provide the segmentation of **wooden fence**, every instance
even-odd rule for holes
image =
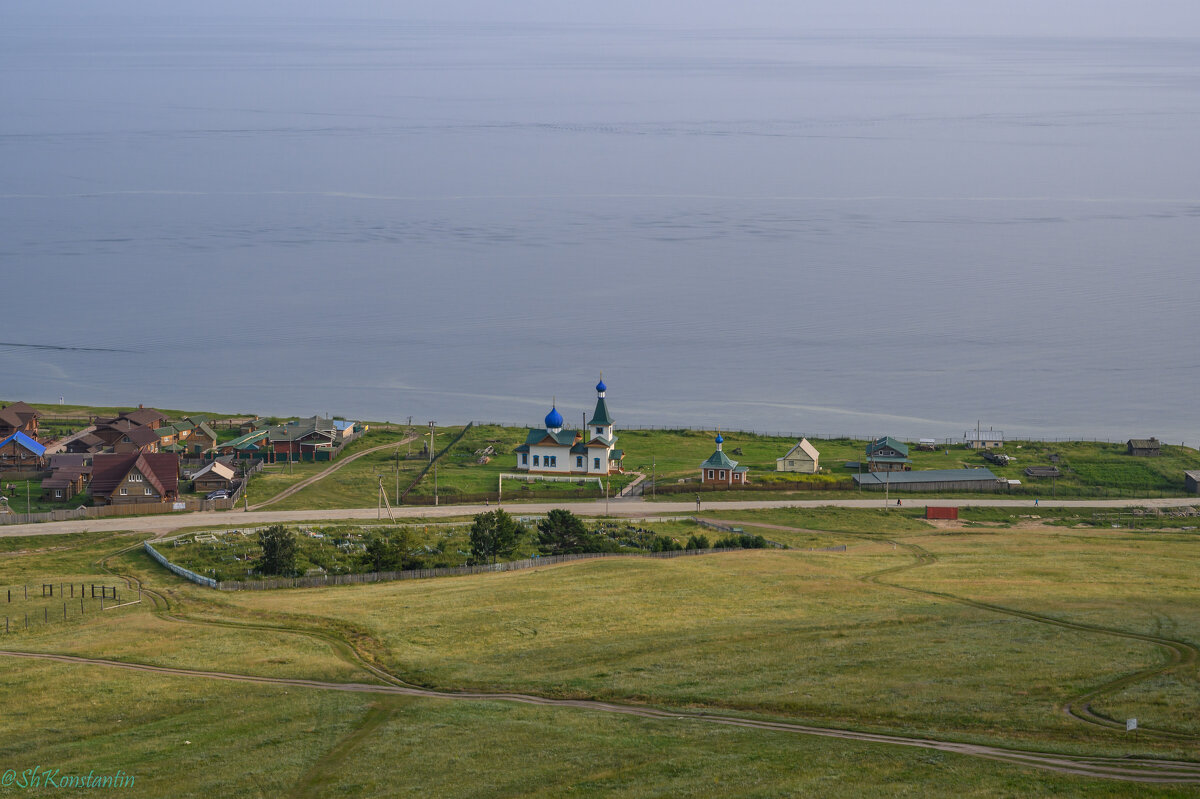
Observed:
[[[428,472],[440,458],[463,438],[470,429],[474,426],[475,422],[469,422],[443,449],[435,453],[433,457],[427,465],[421,470],[410,484],[402,493],[399,498],[398,504],[408,501],[408,496],[413,489],[418,485]],[[426,503],[414,501],[409,504],[434,504],[431,497],[430,502]]]

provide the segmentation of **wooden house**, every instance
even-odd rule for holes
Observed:
[[[268,432],[269,448],[272,461],[307,460],[332,460],[334,447],[339,434],[332,420],[314,416],[271,428]]]
[[[786,472],[795,472],[813,474],[819,473],[819,453],[816,449],[806,438],[803,438],[782,457],[777,460],[777,471]]]
[[[188,453],[192,455],[202,455],[215,448],[217,441],[217,435],[206,422],[200,422],[192,431],[184,445]]]
[[[24,402],[17,402],[0,408],[0,439],[5,439],[17,432],[22,433],[35,441],[39,440],[38,421],[42,413]]]
[[[1161,454],[1161,444],[1157,438],[1153,437],[1147,439],[1131,439],[1127,441],[1127,451],[1129,455],[1141,457],[1159,457]]]
[[[103,441],[104,447],[111,447],[137,425],[127,420],[118,418],[103,420],[98,420],[92,434]]]
[[[907,445],[889,436],[884,436],[868,443],[866,447],[866,460],[869,472],[902,471],[909,471],[912,467],[912,462],[909,458],[909,449]]]
[[[67,453],[74,454],[93,454],[102,450],[106,447],[104,440],[93,433],[84,433],[67,442],[64,448]]]
[[[23,432],[17,431],[0,440],[0,467],[20,469],[41,469],[45,462],[44,458],[46,447],[41,444]]]
[[[236,473],[234,468],[227,463],[219,460],[210,463],[192,476],[194,489],[195,492],[204,494],[221,489],[232,490],[236,482]]]
[[[96,504],[126,504],[150,502],[166,502],[178,499],[179,457],[173,454],[161,453],[132,452],[128,453],[105,453],[94,455],[93,474],[89,489]]]
[[[148,426],[136,426],[124,432],[122,436],[113,442],[112,450],[116,453],[143,452],[156,453],[159,449],[159,436],[156,429],[152,429]]]
[[[1185,490],[1189,493],[1196,494],[1200,494],[1200,471],[1185,471]]]
[[[41,486],[43,498],[51,501],[64,502],[85,491],[90,481],[92,470],[92,461],[89,456],[81,454],[59,454],[50,455],[48,466],[51,472],[50,477],[43,480]]]

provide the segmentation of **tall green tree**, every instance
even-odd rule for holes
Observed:
[[[588,533],[582,520],[570,511],[563,509],[552,509],[545,519],[537,523],[539,549],[543,554],[550,555],[568,554],[595,551],[594,536]]]
[[[365,552],[362,557],[363,567],[375,572],[400,570],[414,567],[416,561],[408,554],[413,545],[414,536],[409,528],[394,528],[382,532],[367,543]]]
[[[508,556],[515,550],[520,538],[521,528],[513,518],[502,509],[478,514],[474,518],[470,532],[471,557],[473,562],[496,562],[498,558]]]
[[[282,525],[274,525],[259,532],[258,541],[263,553],[261,564],[261,573],[290,576],[296,572],[296,553],[297,545],[295,535]]]

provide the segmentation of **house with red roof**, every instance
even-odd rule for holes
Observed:
[[[172,501],[178,499],[178,484],[180,461],[178,455],[167,453],[132,452],[128,453],[103,453],[93,456],[92,477],[89,488],[95,504],[124,504]]]

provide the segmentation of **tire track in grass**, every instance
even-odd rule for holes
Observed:
[[[885,582],[880,578],[937,563],[937,556],[918,545],[856,533],[844,532],[839,534],[876,543],[884,542],[905,548],[914,558],[913,562],[879,570],[859,577],[861,581],[916,594],[933,597],[979,609],[1082,632],[1131,639],[1155,645],[1166,655],[1163,663],[1122,676],[1068,699],[1060,708],[1068,716],[1081,722],[1123,732],[1125,728],[1124,722],[1101,715],[1090,706],[1093,701],[1148,679],[1168,674],[1179,668],[1194,668],[1200,658],[1200,650],[1185,641],[1068,620],[970,599],[956,595]],[[1152,736],[1177,740],[1200,740],[1200,734],[1189,733],[1139,726],[1139,732]],[[818,531],[775,524],[757,524],[753,522],[726,522],[801,533],[814,533]]]
[[[1145,680],[1167,674],[1181,667],[1193,667],[1197,662],[1199,653],[1196,647],[1183,641],[1080,622],[1076,622],[1023,610],[975,600],[947,593],[911,587],[883,581],[882,577],[934,564],[938,559],[934,554],[915,544],[890,540],[887,542],[906,549],[915,557],[914,562],[884,569],[860,576],[860,580],[878,585],[936,598],[979,609],[1085,633],[1098,634],[1149,643],[1159,648],[1167,656],[1163,663],[1122,676],[1068,699],[1060,708],[1065,714],[1078,721],[1124,732],[1126,727],[1123,722],[1100,715],[1092,709],[1091,702]],[[1200,735],[1148,727],[1138,727],[1144,734],[1180,740],[1199,740]]]
[[[1200,784],[1200,763],[1143,758],[1103,758],[1012,749],[985,745],[839,729],[682,710],[666,710],[594,700],[550,698],[516,693],[468,692],[446,692],[392,685],[374,685],[358,683],[336,683],[305,679],[279,678],[177,668],[65,655],[0,650],[0,656],[82,665],[100,666],[168,676],[252,683],[264,685],[457,701],[492,702],[510,702],[543,707],[580,709],[675,723],[707,723],[765,731],[795,733],[852,741],[920,748],[976,757],[1064,774],[1139,783]],[[343,742],[348,745],[341,753],[346,754],[363,738],[352,735]],[[386,716],[372,717],[372,725],[382,724]],[[329,756],[338,756],[336,746]]]
[[[353,645],[327,633],[270,625],[193,619],[172,615],[168,598],[142,585],[138,578],[118,574],[107,566],[108,559],[141,547],[137,543],[99,559],[96,565],[150,596],[157,615],[179,622],[251,629],[266,629],[317,638],[331,644],[343,658],[347,658],[386,684],[339,683],[300,679],[278,678],[176,668],[67,655],[0,650],[2,656],[111,667],[167,675],[339,691],[462,701],[500,701],[550,707],[574,708],[673,722],[701,722],[769,731],[795,733],[869,743],[915,747],[982,758],[1064,774],[1137,783],[1200,784],[1200,763],[1156,758],[1079,756],[851,730],[682,710],[667,710],[595,700],[551,698],[508,692],[446,692],[411,686],[366,661]],[[1132,638],[1172,648],[1171,643],[1180,647],[1181,662],[1195,662],[1195,649],[1181,642],[1060,620],[935,592],[882,582],[881,577],[937,562],[935,556],[920,546],[888,541],[906,548],[915,558],[914,562],[860,576],[860,580],[1077,630]],[[302,779],[297,789],[311,793],[324,785],[316,768],[323,761],[332,766],[341,762],[390,716],[391,711],[380,707],[379,713],[368,713],[358,728],[336,745]],[[1142,672],[1106,684],[1072,701],[1081,702],[1139,678]],[[1166,732],[1173,737],[1196,737]],[[1146,670],[1158,674],[1166,668]],[[1097,717],[1105,727],[1109,720]],[[854,536],[877,542],[868,536]]]

